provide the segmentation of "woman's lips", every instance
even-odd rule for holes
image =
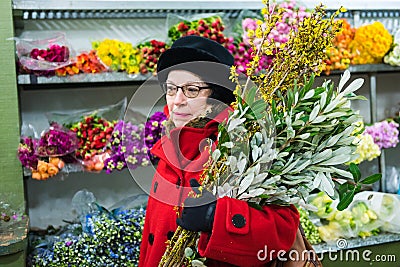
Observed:
[[[175,112],[173,113],[176,118],[185,118],[190,116],[190,114],[188,113]]]

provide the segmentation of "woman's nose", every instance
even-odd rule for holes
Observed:
[[[187,99],[187,98],[184,94],[182,89],[178,89],[175,96],[174,100],[174,104],[177,105],[181,105],[186,103]]]

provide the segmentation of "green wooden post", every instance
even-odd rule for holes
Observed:
[[[12,11],[12,0],[1,0],[0,3],[0,117],[0,178],[0,199],[9,203],[12,209],[17,209],[20,207],[25,207],[23,178],[21,165],[16,156],[16,151],[19,142],[20,128],[20,123],[18,101],[18,94],[16,80],[14,42],[6,39],[14,36],[14,31]],[[26,241],[18,243],[18,252],[7,255],[0,255],[0,266],[25,266]],[[5,251],[16,252],[3,247],[1,247],[0,252]]]

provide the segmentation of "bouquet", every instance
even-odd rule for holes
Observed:
[[[147,42],[138,45],[138,49],[139,49],[142,56],[142,61],[140,64],[140,73],[145,74],[149,72],[154,73],[156,72],[158,59],[159,57],[168,47],[165,42],[159,41],[158,41],[154,39]]]
[[[296,29],[290,32],[288,41],[280,46],[271,67],[265,74],[255,75],[260,57],[276,49],[276,44],[268,41],[268,36],[282,16],[283,10],[267,2],[264,10],[266,27],[258,27],[255,31],[255,36],[262,39],[257,45],[250,41],[256,53],[247,71],[248,80],[243,86],[239,82],[238,73],[232,68],[231,77],[236,83],[236,102],[226,122],[219,125],[218,142],[214,151],[210,151],[210,159],[200,178],[203,189],[212,191],[220,198],[222,194],[246,201],[255,208],[269,204],[278,204],[282,205],[297,204],[306,208],[312,208],[307,197],[312,190],[325,192],[332,198],[339,198],[338,209],[342,210],[348,206],[361,185],[376,182],[381,176],[377,174],[363,180],[356,164],[343,165],[359,156],[355,154],[356,146],[353,142],[355,137],[351,135],[357,122],[361,121],[361,116],[351,108],[351,100],[363,98],[353,94],[363,83],[363,79],[356,79],[346,88],[345,84],[350,80],[350,74],[347,70],[343,75],[337,88],[328,80],[321,86],[314,88],[314,76],[322,71],[327,49],[332,45],[332,41],[342,25],[333,19],[345,9],[339,10],[326,20],[323,6],[317,6],[308,17],[303,20]],[[198,234],[178,227],[168,246],[159,266],[190,266],[193,258],[185,258],[184,251],[190,249],[195,249]],[[254,81],[257,86],[249,88],[250,80]]]
[[[59,173],[60,170],[64,168],[64,160],[78,148],[78,140],[73,132],[57,123],[52,122],[48,130],[44,131],[39,139],[25,136],[21,138],[17,153],[19,159],[22,165],[30,170],[32,174],[32,178],[38,180],[45,180]]]
[[[129,42],[124,42],[116,40],[105,39],[101,41],[92,42],[92,46],[95,51],[96,49],[96,54],[105,65],[109,67],[113,71],[124,71],[130,74],[135,74],[139,73],[139,69],[140,63],[142,59],[139,49],[135,47]]]
[[[357,29],[355,33],[354,40],[350,44],[350,48],[352,52],[356,54],[351,63],[354,64],[367,64],[382,63],[383,59],[386,54],[390,49],[393,43],[393,37],[381,22],[374,22],[374,23],[367,25],[362,26]]]

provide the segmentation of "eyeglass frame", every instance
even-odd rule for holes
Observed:
[[[166,95],[171,96],[175,96],[180,88],[185,96],[189,98],[195,98],[199,95],[201,90],[207,89],[211,89],[210,85],[204,86],[200,86],[192,83],[188,83],[180,86],[174,84],[170,82],[164,82],[160,84],[161,86],[161,87],[166,94]],[[196,89],[199,89],[196,96],[190,96],[186,95],[187,90],[187,86],[193,86],[198,88]],[[176,87],[176,92],[172,95],[168,94],[168,89],[165,88],[168,84]]]

